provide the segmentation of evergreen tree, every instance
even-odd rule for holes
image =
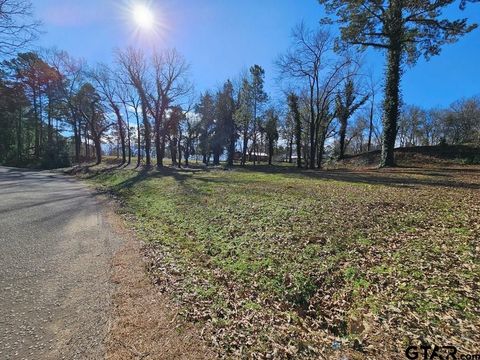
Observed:
[[[274,109],[269,109],[266,116],[265,131],[266,136],[268,144],[268,164],[271,165],[274,151],[275,143],[279,140],[278,124],[279,120],[277,115]]]
[[[288,97],[288,103],[290,110],[292,116],[294,120],[294,128],[296,148],[297,162],[297,167],[301,169],[302,163],[302,154],[301,149],[302,141],[301,137],[302,133],[301,122],[301,117],[298,105],[299,100],[297,94],[291,93]]]
[[[228,166],[233,166],[233,158],[235,150],[235,145],[237,137],[236,126],[234,121],[235,105],[233,94],[233,86],[229,79],[223,86],[222,91],[217,96],[216,108],[217,130],[213,140],[213,147],[221,147],[222,151],[226,146],[227,152],[227,162]],[[215,159],[215,150],[214,152],[214,163],[218,163],[219,159]]]
[[[249,139],[249,135],[252,123],[252,101],[251,97],[250,84],[247,78],[242,79],[242,85],[239,91],[238,98],[237,107],[234,115],[237,128],[238,128],[242,138],[242,153],[241,164],[243,167],[246,163],[247,157],[247,151]]]
[[[387,56],[383,120],[384,124],[382,146],[381,166],[394,166],[394,150],[396,138],[400,103],[400,83],[403,65],[407,63],[414,64],[421,54],[427,59],[440,53],[442,45],[455,42],[462,36],[476,28],[476,25],[469,25],[466,19],[451,20],[442,18],[442,11],[456,0],[427,0],[423,1],[413,0],[393,0],[383,1],[371,0],[367,1],[361,0],[319,0],[325,7],[328,13],[335,15],[334,19],[326,19],[327,23],[334,21],[340,24],[341,38],[345,44],[358,45],[362,48],[371,47],[385,51]]]
[[[200,97],[200,101],[197,107],[196,112],[200,115],[201,119],[199,125],[199,149],[203,157],[203,163],[207,165],[209,164],[210,159],[212,151],[212,136],[214,127],[215,117],[215,100],[213,96],[207,91]]]
[[[340,124],[339,135],[339,159],[343,159],[345,150],[345,141],[348,123],[348,121],[353,114],[368,100],[368,96],[364,96],[357,102],[357,95],[355,91],[355,84],[353,79],[349,78],[345,83],[343,91],[338,93],[336,99],[336,116]]]
[[[259,65],[255,65],[250,68],[251,80],[251,84],[250,88],[253,107],[253,133],[252,144],[254,155],[253,160],[255,165],[256,158],[257,146],[257,132],[259,128],[259,124],[258,115],[261,108],[263,104],[267,101],[268,97],[264,90],[264,82],[265,72],[263,68]]]

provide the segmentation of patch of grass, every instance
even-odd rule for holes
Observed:
[[[247,168],[243,169],[192,172],[168,169],[160,171],[115,170],[89,174],[89,181],[120,198],[129,222],[149,245],[153,276],[183,305],[187,319],[204,322],[214,345],[222,356],[235,358],[262,356],[276,351],[277,357],[313,358],[331,345],[331,339],[339,336],[353,348],[361,341],[364,354],[373,357],[379,355],[371,349],[404,349],[405,341],[414,337],[443,337],[450,343],[463,343],[463,349],[479,341],[479,334],[473,330],[480,320],[479,308],[474,296],[480,277],[480,264],[474,252],[479,249],[479,180],[467,172],[435,170],[434,176],[423,170],[406,170],[355,172],[298,172],[288,168]],[[462,319],[463,321],[441,321],[442,318]]]

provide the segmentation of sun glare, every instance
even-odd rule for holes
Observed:
[[[148,7],[144,5],[139,4],[134,7],[133,12],[133,16],[136,23],[139,27],[145,29],[149,30],[154,28],[155,22],[155,17],[151,9]]]

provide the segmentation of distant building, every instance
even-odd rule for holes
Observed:
[[[258,162],[268,162],[268,158],[269,158],[268,154],[259,152],[260,153],[252,154],[254,153],[249,154],[248,159],[251,162],[255,161],[254,160]]]

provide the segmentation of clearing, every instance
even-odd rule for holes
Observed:
[[[455,345],[461,354],[479,352],[480,305],[478,298],[480,271],[480,166],[441,165],[428,167],[317,171],[298,171],[288,167],[248,167],[244,169],[191,171],[170,169],[148,171],[117,168],[90,170],[82,176],[118,198],[127,223],[146,244],[144,248],[153,282],[180,306],[183,321],[201,324],[203,337],[221,357],[334,358],[348,354],[350,358],[397,358],[403,355],[408,344],[424,342],[440,345]]]

